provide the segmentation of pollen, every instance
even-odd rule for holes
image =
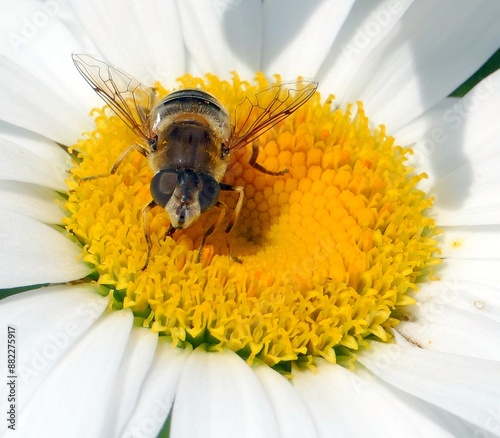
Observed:
[[[203,233],[219,218],[220,209],[215,207],[202,214],[193,225],[168,237],[169,219],[162,207],[154,207],[146,217],[152,244],[149,262],[144,270],[147,248],[141,217],[142,208],[152,200],[149,185],[152,175],[146,159],[134,150],[127,155],[113,175],[108,173],[120,155],[139,140],[109,108],[93,109],[96,129],[85,134],[72,148],[75,164],[70,177],[65,223],[69,237],[81,243],[83,261],[94,269],[88,281],[107,289],[110,299],[109,311],[130,307],[137,323],[169,339],[174,347],[206,345],[209,350],[232,349],[249,363],[258,359],[279,370],[289,370],[292,363],[313,368],[318,356],[334,363],[346,357],[352,358],[372,340],[388,342],[406,307],[415,303],[409,293],[418,290],[418,283],[431,278],[433,268],[439,261],[435,223],[427,214],[433,201],[417,187],[424,174],[418,175],[405,163],[412,150],[398,146],[383,126],[372,128],[360,101],[342,110],[332,108],[333,95],[325,101],[317,92],[308,102],[283,121],[254,140],[260,150],[257,162],[270,171],[289,170],[278,176],[262,173],[250,165],[251,146],[233,153],[223,183],[243,187],[244,199],[241,213],[229,237],[232,251],[243,263],[236,263],[229,255],[224,231],[239,198],[235,192],[222,192],[219,199],[228,207],[224,222],[208,240],[199,262],[197,258]],[[233,115],[241,101],[272,86],[261,73],[253,83],[242,81],[235,73],[229,82],[208,74],[204,79],[185,76],[179,79],[179,88],[199,87],[215,96]],[[161,93],[167,93],[159,84],[155,85]]]

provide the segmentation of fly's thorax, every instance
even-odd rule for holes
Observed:
[[[155,171],[172,168],[180,170],[187,169],[212,176],[220,181],[226,172],[229,156],[225,154],[221,143],[204,120],[199,120],[191,115],[182,115],[177,118],[163,131],[156,134],[158,137],[156,150],[148,155],[150,166]]]
[[[229,157],[226,149],[231,133],[230,117],[225,109],[213,96],[200,90],[193,89],[174,91],[153,108],[151,115],[151,130],[158,138],[156,151],[150,154],[150,165],[155,171],[167,168],[188,169],[214,176],[219,182],[226,170]]]

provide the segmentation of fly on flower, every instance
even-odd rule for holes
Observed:
[[[238,200],[225,231],[228,250],[233,261],[242,262],[231,252],[229,236],[237,220],[243,204],[243,187],[222,183],[232,153],[252,143],[252,153],[248,163],[261,172],[272,175],[284,175],[287,169],[276,172],[270,171],[257,163],[259,149],[253,140],[285,119],[310,99],[315,92],[318,84],[308,81],[281,83],[244,100],[235,110],[232,121],[228,112],[215,97],[199,89],[184,89],[170,93],[159,101],[153,88],[147,87],[129,75],[88,55],[73,53],[72,58],[78,70],[94,90],[138,137],[138,141],[123,152],[110,170],[110,174],[115,173],[125,156],[132,150],[136,150],[146,157],[154,174],[150,184],[152,199],[142,210],[143,226],[148,249],[143,270],[147,267],[152,244],[146,220],[148,211],[156,206],[164,208],[171,222],[167,234],[171,237],[176,229],[185,229],[198,219],[201,214],[216,206],[221,211],[217,219],[203,234],[198,255],[199,262],[207,239],[221,224],[228,208],[219,199],[220,191],[234,191],[238,193]]]

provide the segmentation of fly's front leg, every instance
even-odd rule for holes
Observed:
[[[276,176],[280,176],[285,174],[289,172],[289,170],[288,169],[284,169],[280,171],[275,172],[267,169],[261,165],[256,162],[258,157],[259,152],[259,148],[255,141],[252,144],[252,154],[249,160],[249,164],[261,172],[267,174]]]
[[[100,174],[87,177],[81,178],[80,182],[92,180],[113,175],[117,170],[120,165],[124,159],[130,152],[134,150],[140,153],[145,157],[150,152],[142,146],[137,144],[133,144],[124,151],[118,158],[112,167],[109,173]]]
[[[149,263],[150,255],[152,248],[152,243],[148,225],[147,220],[147,215],[149,211],[153,208],[158,205],[153,199],[152,201],[142,208],[141,212],[142,218],[143,230],[147,246],[146,260],[141,270],[144,271],[147,267]],[[164,237],[172,237],[176,229],[170,224],[168,229]]]
[[[172,226],[172,223],[171,225],[170,223],[169,228],[166,233],[165,238],[168,237],[172,237],[174,233],[176,230],[176,228]]]
[[[238,200],[235,208],[232,214],[229,222],[225,230],[226,236],[226,242],[227,246],[230,256],[235,262],[242,263],[242,260],[237,257],[232,253],[230,244],[229,235],[233,229],[237,221],[242,208],[243,203],[244,195],[243,187],[239,186],[233,186],[226,184],[221,183],[220,186],[221,190],[228,191],[234,191],[238,193]]]
[[[144,271],[147,267],[149,263],[149,260],[152,247],[151,237],[149,232],[149,228],[147,222],[147,213],[158,204],[153,200],[142,208],[141,213],[142,218],[143,230],[145,238],[147,245],[146,259],[144,264],[141,270]]]
[[[219,216],[214,224],[210,226],[204,234],[201,243],[196,261],[198,264],[201,260],[202,253],[206,243],[207,238],[214,233],[214,232],[220,225],[226,213],[227,206],[222,202],[218,200],[214,206],[220,208],[220,212]]]

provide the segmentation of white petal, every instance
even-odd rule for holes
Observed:
[[[3,83],[9,85],[2,88],[2,105],[0,105],[0,119],[9,123],[35,132],[62,144],[71,145],[76,141],[82,132],[90,130],[92,126],[88,117],[81,115],[88,112],[89,108],[82,108],[83,112],[72,108],[68,101],[54,94],[53,90],[34,74],[24,70],[8,59],[1,59],[0,64],[0,75]]]
[[[448,99],[437,108],[424,115],[400,131],[397,141],[403,140],[414,141],[417,133],[420,138],[412,147],[415,153],[410,157],[409,164],[419,172],[425,172],[429,178],[420,182],[420,187],[437,198],[433,209],[436,213],[439,225],[465,225],[498,224],[500,216],[500,200],[497,195],[498,188],[500,184],[500,159],[497,153],[500,135],[500,127],[494,115],[500,113],[500,70],[485,79],[462,99]]]
[[[417,305],[409,307],[406,312],[409,320],[402,321],[395,329],[414,344],[423,348],[448,353],[491,360],[500,361],[500,350],[491,346],[500,344],[500,323],[480,314],[480,310],[472,305],[473,311],[455,307],[453,303],[449,304],[442,302],[439,295],[434,299],[416,294]],[[452,298],[456,301],[464,301],[463,297],[459,298],[455,295],[448,292],[443,286],[442,294],[448,299]],[[453,291],[457,294],[461,291]]]
[[[242,78],[251,79],[260,66],[260,56],[262,27],[261,14],[261,2],[256,0],[248,1],[232,1],[216,0],[212,2],[199,2],[192,0],[183,0],[178,2],[185,43],[199,71],[206,73],[212,73],[224,78],[228,77],[229,72],[236,71]]]
[[[484,226],[454,227],[441,227],[444,233],[440,238],[441,243],[440,248],[442,252],[442,257],[447,258],[475,258],[500,259],[500,225]]]
[[[263,389],[253,371],[241,358],[231,351],[225,351],[221,353],[209,353],[198,347],[189,357],[183,372],[176,396],[172,414],[171,435],[177,437],[187,437],[191,438],[202,437],[279,437],[278,427],[274,417],[272,407]],[[196,413],[196,421],[193,421],[193,412]]]
[[[306,405],[292,385],[287,379],[266,365],[259,365],[253,368],[255,373],[266,393],[273,408],[273,411],[279,426],[279,436],[290,438],[297,437],[304,437],[313,438],[317,436],[316,428],[309,411]]]
[[[396,344],[383,344],[372,341],[370,349],[359,354],[358,361],[383,380],[399,389],[437,406],[466,420],[482,428],[487,428],[491,421],[491,417],[500,397],[500,386],[492,383],[498,381],[500,374],[500,363],[498,362],[433,351],[416,347],[405,340],[402,336],[395,332]]]
[[[432,2],[421,2],[415,1],[400,20],[400,25],[395,28],[367,58],[358,74],[353,77],[351,86],[345,96],[343,102],[362,100],[370,118],[376,124],[386,124],[389,133],[409,122],[443,99],[477,70],[500,45],[500,29],[497,19],[500,13],[500,3],[488,1]]]
[[[54,162],[55,169],[61,169],[68,170],[72,165],[71,158],[67,151],[55,142],[35,133],[4,122],[0,121],[0,138],[17,145],[17,147],[25,149],[30,152],[35,154],[46,161],[50,162]]]
[[[359,436],[382,437],[393,436],[395,429],[400,436],[411,437],[434,436],[453,436],[448,430],[451,426],[430,406],[392,388],[358,366],[355,373],[342,367],[319,360],[317,374],[306,371],[294,370],[294,385],[303,397],[314,417],[320,436],[330,436],[333,430],[337,436],[355,437]]]
[[[18,70],[24,70],[34,76],[50,89],[54,99],[60,99],[76,113],[82,121],[87,119],[88,109],[94,106],[90,102],[97,102],[96,96],[89,96],[73,85],[82,80],[74,66],[70,54],[80,46],[79,38],[73,34],[74,23],[67,27],[62,19],[67,9],[66,2],[54,1],[39,2],[31,1],[23,1],[0,5],[0,27],[5,33],[8,44],[0,44],[0,53],[16,65]],[[24,111],[37,110],[42,101],[30,95],[32,103],[37,103]]]
[[[28,184],[11,181],[0,181],[0,208],[8,209],[41,222],[55,224],[60,223],[65,214],[61,206],[64,201],[62,197],[52,190],[32,184]]]
[[[160,80],[166,85],[173,82],[178,76],[185,73],[184,48],[182,37],[181,24],[176,4],[174,0],[144,2],[135,0],[128,1],[125,7],[118,7],[116,3],[110,0],[97,2],[77,1],[71,3],[79,19],[100,50],[104,60],[133,75],[142,82],[151,86],[155,81]]]
[[[197,62],[193,57],[190,52],[187,52],[186,57],[186,70],[195,77],[203,77],[206,73],[207,71],[204,67],[202,70],[202,66],[198,66]]]
[[[158,335],[147,328],[138,327],[134,327],[130,333],[130,337],[123,355],[123,360],[118,371],[114,384],[113,392],[110,399],[114,401],[107,406],[106,422],[102,435],[107,437],[118,436],[128,421],[135,407],[142,386],[150,366],[153,360],[158,342]]]
[[[497,189],[500,185],[500,175],[498,171],[500,160],[493,155],[489,157],[477,158],[474,162],[463,165],[456,163],[459,153],[449,161],[456,164],[455,170],[437,180],[434,189],[429,193],[437,198],[433,208],[439,225],[487,225],[499,223],[500,201],[497,196]]]
[[[319,83],[319,89],[326,94],[334,93],[337,99],[342,100],[344,94],[358,70],[362,67],[363,63],[371,52],[375,49],[384,37],[398,24],[401,17],[414,0],[401,0],[397,2],[386,0],[375,2],[363,0],[358,0],[354,4],[337,36],[330,52],[318,75]]]
[[[38,284],[64,282],[81,278],[89,274],[90,270],[83,262],[78,260],[81,251],[79,247],[62,234],[47,225],[8,210],[3,209],[0,213],[0,288],[7,288]]]
[[[447,125],[445,132],[449,137],[441,147],[454,153],[445,158],[440,154],[436,154],[437,164],[436,180],[433,192],[437,196],[436,208],[440,225],[457,225],[498,224],[500,215],[500,201],[497,195],[500,179],[498,150],[500,134],[500,127],[495,116],[500,110],[500,70],[481,82],[446,114],[444,121]],[[448,165],[444,164],[448,158]]]
[[[424,159],[434,153],[437,145],[443,143],[443,133],[435,128],[440,125],[445,114],[456,104],[460,102],[461,98],[455,97],[447,97],[414,120],[397,130],[392,134],[395,138],[397,145],[410,146],[412,150],[412,154],[408,156],[409,165],[414,166],[420,166],[419,170],[423,171],[426,168],[424,164]]]
[[[108,299],[101,296],[90,286],[54,286],[21,293],[11,296],[0,301],[0,319],[6,325],[14,327],[16,331],[15,337],[17,349],[16,363],[21,395],[18,402],[19,409],[23,409],[44,380],[67,352],[100,316],[107,306]],[[3,331],[0,345],[6,346],[5,338],[7,331]]]
[[[292,2],[285,0],[273,0],[265,2],[265,21],[262,70],[269,75],[279,74],[286,79],[294,79],[298,76],[315,77],[321,65],[324,61],[336,36],[351,8],[353,1],[349,0],[340,2],[330,0],[326,1]]]
[[[135,408],[124,429],[119,435],[122,438],[145,437],[155,438],[162,428],[171,410],[179,381],[186,361],[191,352],[190,348],[183,349],[172,347],[166,338],[160,338],[153,362],[142,386]]]
[[[459,259],[452,258],[442,261],[444,262],[440,265],[439,276],[442,281],[448,281],[459,286],[462,283],[475,282],[473,283],[482,284],[494,288],[498,287],[498,260],[478,259]],[[433,286],[435,282],[428,283]]]
[[[41,156],[7,140],[0,139],[0,147],[2,150],[2,159],[0,163],[0,179],[18,181],[36,184],[62,191],[66,190],[65,178],[67,178],[67,168],[59,161],[50,161],[43,158]]]
[[[472,274],[474,267],[471,267],[470,271],[465,270],[461,279],[458,275],[458,269],[463,268],[462,263],[456,270],[456,276],[450,275],[448,273],[456,261],[452,261],[444,270],[447,274],[441,281],[433,281],[420,284],[420,290],[414,295],[420,306],[425,306],[425,318],[432,320],[438,319],[444,306],[448,306],[474,315],[482,318],[491,320],[500,323],[500,289],[496,281],[493,286],[479,282],[477,278],[473,281],[462,277],[474,278]],[[495,277],[496,272],[493,272],[490,276]],[[470,264],[471,260],[464,261]],[[499,261],[494,261],[497,266]],[[482,272],[478,272],[479,278]]]
[[[107,405],[112,402],[111,397],[114,380],[118,372],[133,322],[133,314],[128,311],[106,313],[97,321],[65,356],[61,358],[55,368],[45,380],[28,405],[19,415],[19,432],[26,436],[82,436],[82,430],[85,436],[102,436],[102,431],[106,421]]]

